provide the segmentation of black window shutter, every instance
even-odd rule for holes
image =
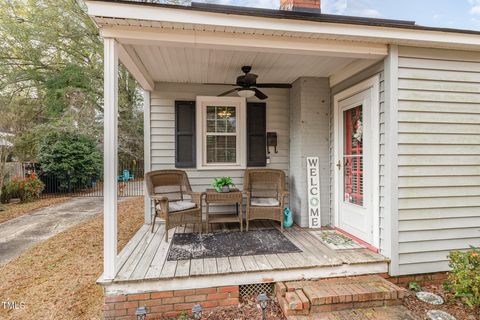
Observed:
[[[175,167],[180,168],[189,168],[196,167],[196,134],[195,101],[175,101]]]
[[[247,103],[247,167],[262,167],[266,166],[266,103]]]

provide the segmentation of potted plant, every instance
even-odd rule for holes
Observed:
[[[214,181],[212,185],[217,192],[229,192],[231,187],[235,186],[231,177],[216,177],[218,178],[214,178]]]

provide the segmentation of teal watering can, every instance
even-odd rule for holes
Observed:
[[[287,228],[291,227],[293,224],[293,214],[290,208],[284,208],[284,227]]]

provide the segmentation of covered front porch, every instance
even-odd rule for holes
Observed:
[[[329,37],[313,24],[310,31],[274,31],[280,27],[276,21],[258,22],[254,29],[239,26],[244,17],[232,17],[227,21],[215,14],[193,11],[184,16],[178,13],[179,9],[153,6],[146,9],[136,4],[115,3],[116,11],[100,1],[87,1],[89,12],[99,26],[105,43],[105,143],[104,273],[99,280],[107,292],[128,294],[158,290],[173,290],[355,275],[388,272],[388,259],[364,247],[336,250],[328,247],[308,226],[306,157],[319,157],[319,181],[321,226],[333,228],[337,223],[335,208],[338,196],[334,191],[335,171],[334,139],[337,120],[332,113],[334,88],[337,92],[347,89],[344,82],[368,69],[374,69],[375,83],[361,90],[374,88],[377,95],[379,86],[378,67],[388,54],[387,45],[339,35]],[[243,104],[265,102],[265,131],[276,134],[275,148],[269,148],[263,167],[283,170],[286,175],[286,189],[290,192],[286,205],[294,210],[295,225],[284,233],[300,252],[171,260],[166,258],[173,242],[164,242],[165,225],[158,221],[154,234],[150,232],[152,220],[152,202],[145,196],[145,224],[121,252],[117,252],[117,183],[117,74],[119,61],[129,70],[145,91],[145,171],[180,168],[186,171],[194,192],[203,192],[210,186],[214,177],[229,176],[242,191],[244,170],[253,166],[247,165],[247,119],[237,120],[243,127],[237,136],[236,158],[244,157],[233,166],[205,166],[208,151],[202,142],[207,133],[198,131],[201,115],[194,113],[190,135],[197,133],[197,141],[190,140],[188,155],[192,161],[179,161],[178,102],[195,102],[198,96],[215,97],[231,88],[243,66],[251,66],[260,83],[286,83],[292,87],[269,87],[261,90],[269,97],[261,101],[252,95],[246,98]],[[379,217],[371,213],[372,235],[375,239],[374,245],[379,248]],[[253,228],[260,230],[279,228],[277,223],[262,221],[252,223]],[[236,232],[237,225],[218,224],[213,232]],[[378,211],[378,195],[369,196],[370,212]],[[189,225],[175,228],[175,233],[194,232],[196,227]],[[379,171],[379,164],[372,161],[372,171]],[[380,105],[372,98],[368,103]]]
[[[153,233],[149,225],[143,225],[118,256],[118,272],[112,280],[100,278],[99,283],[105,286],[107,294],[131,294],[159,290],[180,290],[262,283],[270,283],[291,280],[313,279],[384,273],[388,271],[388,259],[364,247],[349,243],[349,248],[331,249],[321,237],[322,231],[305,229],[297,226],[286,228],[283,235],[301,251],[288,253],[259,254],[239,256],[228,256],[174,260],[168,259],[175,234],[199,232],[199,225],[190,225],[175,228],[167,243],[164,239],[165,225],[158,222]],[[251,222],[250,232],[279,229],[278,223],[262,220]],[[213,224],[213,234],[240,232],[238,224]]]

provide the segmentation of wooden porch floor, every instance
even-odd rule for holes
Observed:
[[[175,286],[188,288],[188,284],[180,285],[179,280],[195,278],[197,283],[201,277],[207,277],[206,283],[220,282],[224,285],[275,281],[314,278],[384,272],[388,270],[388,260],[383,256],[364,248],[344,250],[333,250],[328,247],[306,229],[295,226],[285,230],[285,235],[303,252],[291,253],[239,256],[171,261],[167,261],[167,255],[171,242],[164,241],[165,225],[157,223],[154,234],[150,232],[151,225],[143,225],[121,252],[119,256],[119,272],[114,280],[106,282],[99,279],[100,284],[114,284],[151,281],[165,284],[174,280]],[[250,229],[279,228],[278,223],[267,221],[255,221],[250,224]],[[218,224],[213,226],[213,232],[229,230],[239,230],[238,224]],[[196,231],[193,225],[183,227],[177,227],[174,232],[179,233]],[[174,229],[168,233],[171,240]],[[225,280],[233,282],[225,284]],[[230,276],[229,278],[215,276]]]

